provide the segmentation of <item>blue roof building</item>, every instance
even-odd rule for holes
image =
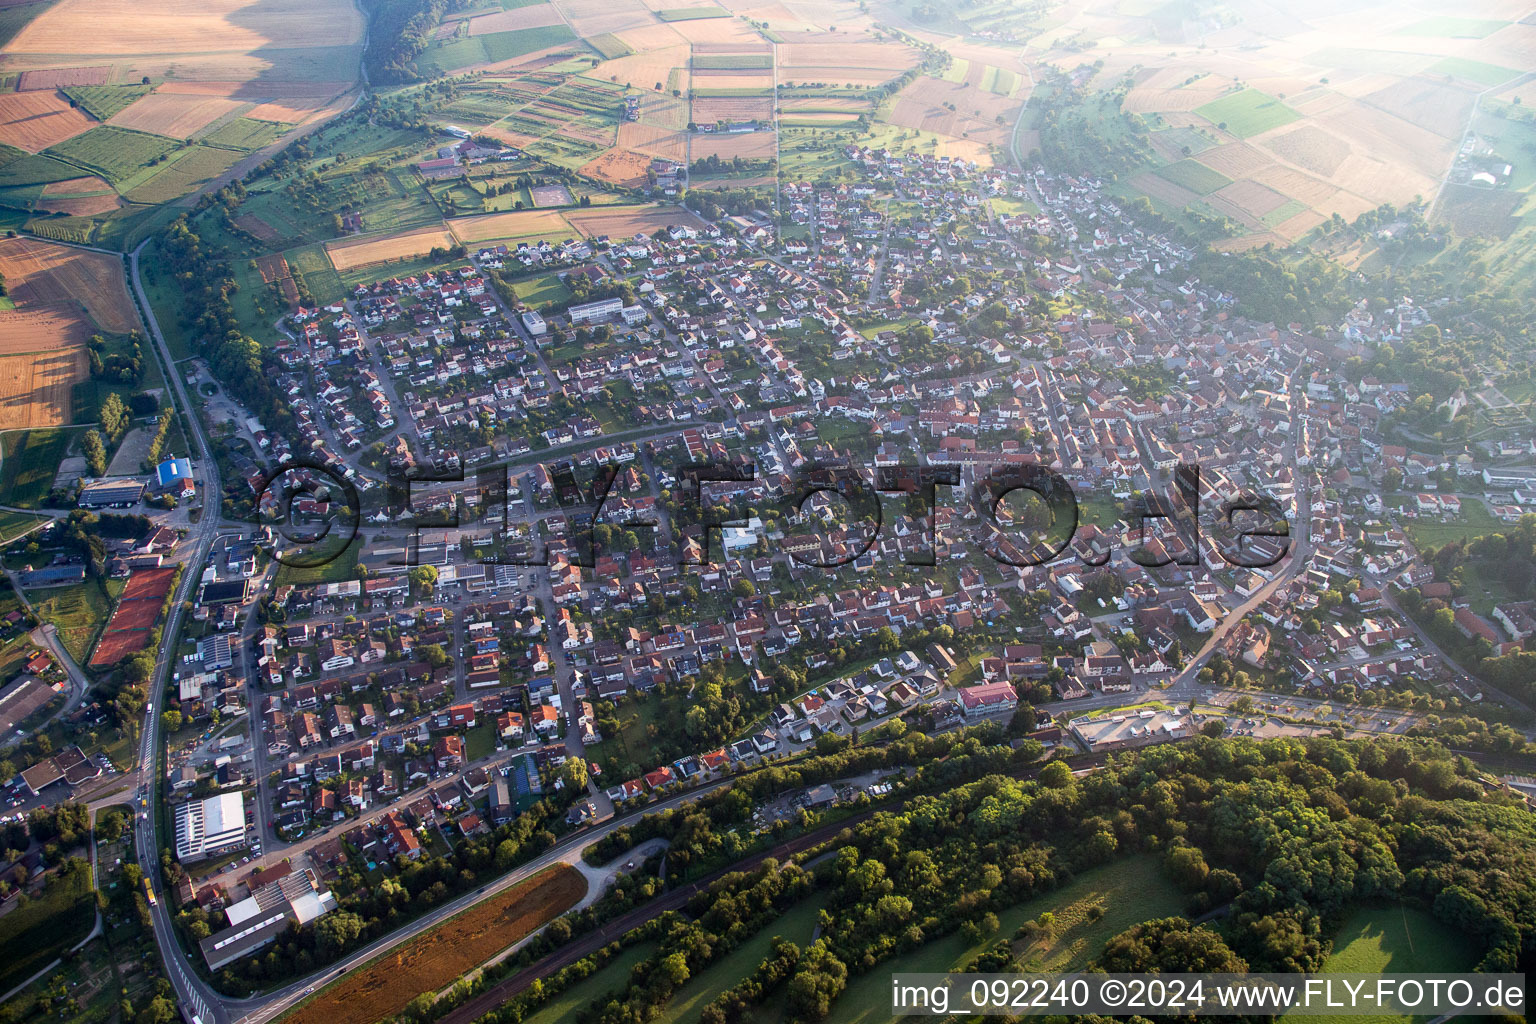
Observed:
[[[166,458],[157,466],[158,486],[163,489],[169,488],[182,482],[192,480],[192,468],[189,458]]]

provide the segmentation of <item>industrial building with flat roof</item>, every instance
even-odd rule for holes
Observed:
[[[95,481],[82,487],[77,502],[80,508],[95,508],[133,505],[139,501],[145,489],[145,485],[140,480],[125,479]]]
[[[184,863],[213,856],[241,845],[245,842],[246,820],[242,795],[238,792],[216,794],[205,799],[191,801],[177,808],[175,818],[176,859]]]

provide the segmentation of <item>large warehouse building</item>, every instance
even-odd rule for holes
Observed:
[[[192,800],[176,809],[175,823],[176,857],[183,863],[207,858],[241,845],[245,842],[246,821],[242,795],[238,792],[218,794],[201,800]]]

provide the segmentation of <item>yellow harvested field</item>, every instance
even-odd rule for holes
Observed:
[[[702,71],[695,69],[691,71],[694,87],[701,90],[722,89],[751,89],[767,92],[772,89],[773,81],[770,72],[736,72]]]
[[[655,83],[661,83],[665,95],[673,69],[683,69],[683,78],[677,87],[686,91],[689,49],[686,43],[633,54],[602,62],[590,72],[591,77],[606,81],[613,81],[655,94]]]
[[[588,37],[605,33],[621,34],[629,30],[658,24],[656,17],[638,0],[551,0],[578,35]]]
[[[687,135],[683,132],[635,122],[625,122],[620,125],[618,131],[618,146],[664,159],[685,160],[687,147]]]
[[[43,352],[72,348],[86,344],[91,328],[69,303],[56,303],[0,311],[0,355]]]
[[[567,211],[566,218],[577,231],[588,237],[603,235],[614,237],[627,237],[639,233],[649,234],[661,229],[681,224],[697,229],[707,227],[703,221],[685,209],[669,206],[644,206],[640,207],[597,207]]]
[[[832,41],[830,33],[826,42],[796,42],[779,47],[778,59],[781,79],[798,81],[817,80],[850,81],[883,80],[920,65],[921,53],[902,44],[870,41]],[[827,70],[836,77],[825,79],[807,73],[811,70]]]
[[[620,39],[639,53],[644,53],[676,46],[687,46],[688,42],[668,23],[659,22],[626,30],[616,34]]]
[[[127,292],[121,259],[110,254],[83,250],[30,238],[0,238],[0,274],[4,275],[11,296],[18,306],[53,306],[61,304],[83,305],[85,310],[102,329],[116,333],[125,333],[139,327],[136,310]]]
[[[51,196],[75,196],[113,190],[108,182],[96,175],[90,175],[57,182],[52,182],[44,185],[42,194],[46,197]]]
[[[983,152],[989,144],[1005,144],[1022,100],[997,95],[959,83],[952,83],[928,76],[921,76],[899,93],[886,120],[893,125],[936,133],[960,141],[978,144]]]
[[[246,53],[283,48],[337,47],[356,44],[362,40],[363,20],[356,7],[345,0],[60,0],[24,27],[3,50],[8,54],[128,55],[233,51]]]
[[[675,30],[691,43],[733,43],[759,43],[763,40],[754,30],[743,21],[737,18],[706,18],[671,23]]]
[[[1250,180],[1240,180],[1221,188],[1212,195],[1252,218],[1256,219],[1284,205],[1288,199],[1265,186]]]
[[[652,158],[646,154],[620,148],[614,148],[604,152],[578,169],[578,174],[622,187],[641,188],[648,183],[647,173]]]
[[[554,5],[546,3],[477,16],[469,19],[469,32],[471,36],[563,24],[563,20]]]
[[[1289,132],[1266,139],[1265,146],[1281,158],[1309,172],[1330,178],[1336,173],[1351,154],[1349,142],[1310,123]]]
[[[443,226],[428,226],[401,233],[369,238],[351,238],[341,241],[326,243],[326,250],[336,271],[344,271],[386,262],[412,258],[427,254],[434,247],[446,249],[456,244],[453,235]]]
[[[1234,142],[1202,151],[1197,158],[1199,162],[1233,179],[1246,177],[1274,162],[1272,157],[1253,146],[1243,142]]]
[[[452,234],[458,241],[468,245],[499,239],[542,237],[552,240],[572,237],[574,232],[560,212],[555,210],[529,210],[489,214],[450,220],[448,226]]]
[[[335,83],[333,87],[319,91],[274,99],[268,102],[259,104],[243,114],[251,119],[293,124],[304,122],[319,113],[333,100],[348,89],[348,83]]]
[[[53,196],[44,195],[33,205],[36,212],[61,213],[73,216],[86,217],[106,213],[119,208],[123,205],[122,199],[113,191],[91,195]]]
[[[773,99],[769,94],[758,97],[698,97],[693,100],[693,120],[699,124],[710,125],[717,121],[767,120],[773,117]]]
[[[725,160],[739,156],[745,158],[772,158],[775,154],[775,132],[760,132],[729,134],[696,134],[690,141],[689,161],[693,161],[713,156]]]
[[[72,417],[72,394],[74,385],[86,379],[87,369],[86,350],[83,343],[72,348],[22,355],[0,355],[0,430],[58,426],[68,424]],[[0,312],[0,335],[9,331],[16,312]]]
[[[157,91],[138,100],[112,117],[109,123],[115,126],[134,129],[179,139],[191,137],[212,123],[233,113],[246,105],[245,101],[220,96],[161,92]]]
[[[35,153],[88,130],[95,123],[80,110],[72,109],[67,101],[58,92],[34,91],[13,93],[0,93],[0,142],[29,152]]]

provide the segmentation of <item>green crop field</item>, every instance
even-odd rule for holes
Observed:
[[[34,508],[46,497],[51,488],[54,477],[68,447],[69,433],[61,429],[34,429],[6,433],[3,440],[3,458],[0,462],[0,493],[5,494],[5,504],[25,508]]]
[[[1018,77],[1016,73],[1010,70],[993,66],[988,66],[982,80],[981,87],[988,92],[1004,96],[1010,96],[1018,85]]]
[[[66,180],[82,176],[80,168],[45,155],[31,155],[12,147],[0,144],[0,188],[23,186]]]
[[[5,544],[29,531],[41,523],[46,521],[43,516],[5,510],[0,510],[0,544]]]
[[[662,21],[671,22],[706,19],[731,17],[730,12],[718,7],[693,7],[689,8],[661,9],[654,12]]]
[[[290,129],[290,125],[241,117],[227,123],[206,135],[200,140],[210,145],[239,150],[243,152],[259,149],[277,140]]]
[[[758,69],[771,69],[773,61],[771,54],[696,55],[692,59],[692,67],[696,69],[720,70],[735,69],[747,70]]]
[[[503,61],[532,52],[575,40],[577,36],[564,24],[460,38],[431,44],[417,59],[417,67],[424,73],[437,76],[448,74],[473,65]]]
[[[606,59],[614,59],[630,55],[635,52],[633,48],[611,33],[604,33],[587,38],[587,43]]]
[[[1268,227],[1273,227],[1305,211],[1308,207],[1300,201],[1292,199],[1265,214],[1260,217],[1261,222]]]
[[[151,163],[163,159],[176,150],[178,144],[170,139],[151,134],[109,126],[102,126],[51,147],[46,154],[78,165],[98,174],[119,190],[130,189],[151,177],[159,168]]]
[[[1192,159],[1184,159],[1156,170],[1158,175],[1176,184],[1202,195],[1210,194],[1231,183],[1231,179],[1220,173]]]
[[[0,46],[5,45],[38,14],[50,6],[52,0],[44,0],[38,3],[20,4],[12,7],[0,8]]]
[[[73,86],[62,90],[65,95],[98,120],[105,121],[149,93],[153,87],[139,84],[121,85]]]
[[[196,146],[185,150],[173,160],[161,166],[154,175],[124,194],[130,201],[148,204],[158,204],[172,201],[191,192],[226,171],[240,159],[241,153],[226,149]]]
[[[1518,76],[1520,72],[1509,68],[1461,57],[1448,57],[1436,62],[1427,70],[1449,75],[1487,86],[1498,85]]]
[[[1511,23],[1502,20],[1455,17],[1446,15],[1427,18],[1398,30],[1396,34],[1450,38],[1483,38]]]
[[[1281,101],[1258,90],[1250,88],[1225,96],[1196,108],[1195,112],[1240,138],[1248,138],[1296,120],[1301,116]]]

